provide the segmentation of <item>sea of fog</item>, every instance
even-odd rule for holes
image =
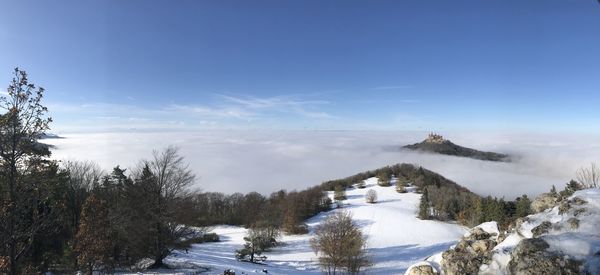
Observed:
[[[211,130],[193,132],[111,133],[63,134],[64,139],[49,139],[44,141],[56,146],[51,157],[60,160],[74,159],[95,161],[108,172],[113,166],[133,167],[142,159],[150,158],[154,149],[160,150],[170,145],[177,146],[197,176],[196,187],[204,191],[218,191],[227,193],[256,191],[266,194],[281,189],[300,189],[318,184],[326,180],[345,177],[364,171],[398,163],[414,163],[439,173],[481,195],[503,196],[509,199],[522,194],[535,195],[548,190],[553,184],[560,188],[573,177],[577,168],[600,159],[600,140],[597,136],[511,133],[446,133],[445,137],[457,144],[477,149],[512,154],[516,160],[510,163],[501,163],[399,150],[402,145],[418,142],[426,137],[426,132],[350,131],[309,131]]]

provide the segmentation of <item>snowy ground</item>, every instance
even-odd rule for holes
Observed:
[[[368,251],[375,265],[368,270],[370,274],[401,274],[411,265],[422,260],[431,255],[445,250],[452,245],[467,232],[466,228],[455,224],[421,220],[415,217],[420,195],[415,193],[397,194],[394,186],[386,187],[377,186],[377,178],[370,178],[365,189],[347,189],[347,198],[342,209],[351,212],[356,223],[368,237]],[[336,209],[331,212],[323,213],[306,221],[310,230],[309,234],[297,236],[286,236],[282,238],[283,245],[266,254],[268,258],[265,265],[253,264],[235,261],[234,251],[242,246],[246,230],[240,227],[224,226],[216,227],[213,231],[220,235],[222,241],[217,243],[195,244],[188,252],[178,251],[168,258],[167,262],[173,265],[188,268],[188,275],[194,268],[203,267],[211,268],[206,274],[221,274],[227,268],[234,269],[239,274],[261,272],[266,268],[270,274],[321,274],[317,264],[316,256],[310,247],[309,242],[313,235],[314,228]],[[364,196],[369,189],[377,190],[378,201],[375,205],[366,203]]]

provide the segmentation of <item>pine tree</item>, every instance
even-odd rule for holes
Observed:
[[[552,185],[552,187],[550,191],[550,194],[554,197],[558,197],[558,195],[555,185]]]
[[[516,211],[515,216],[518,217],[524,217],[530,214],[531,212],[531,202],[529,198],[524,194],[523,196],[516,199]]]
[[[418,217],[421,219],[428,219],[430,216],[430,203],[427,188],[424,188],[423,191],[420,201],[419,208]]]
[[[277,237],[279,236],[279,232],[273,228],[261,227],[250,228],[247,235],[244,239],[245,243],[243,248],[239,250],[236,250],[236,259],[243,260],[253,262],[260,262],[266,260],[266,256],[262,256],[262,253],[277,244]]]

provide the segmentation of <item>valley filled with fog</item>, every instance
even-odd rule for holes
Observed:
[[[598,137],[592,136],[510,133],[444,133],[446,138],[460,145],[481,150],[510,154],[513,158],[511,163],[483,161],[465,158],[415,152],[399,149],[403,145],[419,142],[426,137],[427,132],[351,131],[302,131],[212,130],[208,131],[160,133],[154,132],[132,133],[117,132],[111,133],[60,134],[64,139],[47,139],[43,142],[55,145],[52,158],[60,160],[74,159],[95,161],[104,169],[108,171],[117,165],[126,168],[134,168],[140,158],[150,158],[153,149],[161,149],[170,145],[177,146],[197,176],[196,187],[204,191],[237,192],[245,193],[255,191],[265,194],[281,189],[294,190],[316,185],[326,180],[341,178],[360,172],[398,163],[414,163],[439,173],[481,195],[492,195],[510,199],[522,194],[533,196],[546,191],[553,185],[561,187],[572,178],[579,167],[587,165],[600,155],[600,143]]]

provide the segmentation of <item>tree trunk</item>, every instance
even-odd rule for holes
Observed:
[[[159,255],[158,254],[155,258],[155,261],[153,265],[152,264],[152,268],[160,268],[164,266],[163,259],[163,257]]]
[[[9,238],[9,243],[10,273],[12,275],[18,275],[17,252],[16,253],[17,246],[17,239],[15,226],[16,220],[15,213],[17,205],[16,192],[16,170],[15,150],[17,141],[15,135],[13,134],[13,151],[11,155],[9,160],[10,166],[10,172],[8,181],[9,183],[9,222],[8,226]]]

